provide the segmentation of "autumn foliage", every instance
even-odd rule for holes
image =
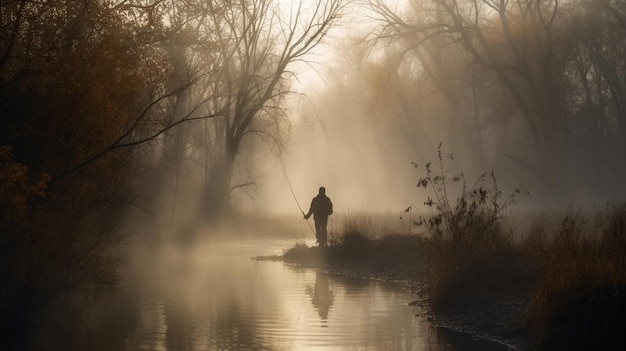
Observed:
[[[127,189],[128,182],[138,173],[136,151],[116,147],[120,141],[150,133],[161,125],[162,115],[148,108],[158,97],[170,72],[160,49],[140,35],[141,23],[129,21],[128,13],[96,1],[64,1],[52,3],[16,1],[2,4],[0,35],[0,187],[0,274],[4,282],[0,287],[0,314],[10,319],[9,307],[18,308],[21,304],[53,292],[59,287],[87,281],[109,282],[114,279],[114,263],[118,256],[112,248],[125,234],[119,229],[125,207],[131,203],[132,196]]]

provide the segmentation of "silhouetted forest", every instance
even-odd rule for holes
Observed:
[[[487,170],[501,168],[515,169],[519,178],[528,177],[553,194],[568,193],[575,189],[588,200],[615,194],[626,172],[626,59],[626,4],[622,1],[601,0],[547,1],[440,0],[430,1],[412,1],[404,11],[393,10],[382,1],[369,2],[382,24],[371,37],[383,46],[363,47],[363,75],[371,87],[373,108],[384,122],[380,124],[392,130],[416,149],[434,150],[437,135],[446,135],[447,149],[458,155],[467,169]]]

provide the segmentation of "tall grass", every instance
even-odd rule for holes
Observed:
[[[329,245],[350,245],[372,239],[377,235],[379,228],[372,218],[372,216],[362,211],[354,211],[352,212],[345,212],[340,215],[339,224],[340,232],[330,232]]]
[[[535,294],[526,312],[528,323],[536,329],[540,347],[544,349],[557,348],[579,349],[585,345],[596,348],[605,345],[612,347],[619,341],[618,334],[604,335],[616,325],[626,323],[626,222],[626,204],[613,202],[597,213],[594,223],[589,223],[577,213],[569,213],[564,215],[559,225],[552,230],[553,236],[547,238],[535,253],[541,267],[541,274]],[[592,340],[593,344],[584,344]]]

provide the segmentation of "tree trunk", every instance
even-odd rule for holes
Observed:
[[[232,210],[230,200],[230,193],[231,183],[234,165],[235,154],[227,151],[212,167],[205,185],[205,187],[202,210],[203,212],[202,217],[210,221],[213,221],[222,217],[230,214]]]

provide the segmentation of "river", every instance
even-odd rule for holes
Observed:
[[[87,287],[65,294],[42,316],[40,325],[33,331],[27,348],[34,350],[163,350],[173,351],[202,350],[502,350],[498,345],[473,340],[463,335],[428,325],[419,308],[407,305],[416,297],[395,283],[349,278],[286,265],[280,262],[255,261],[252,257],[279,253],[293,243],[283,240],[238,240],[207,243],[190,247],[169,247],[156,250],[138,250],[129,261],[119,284],[111,287]]]

